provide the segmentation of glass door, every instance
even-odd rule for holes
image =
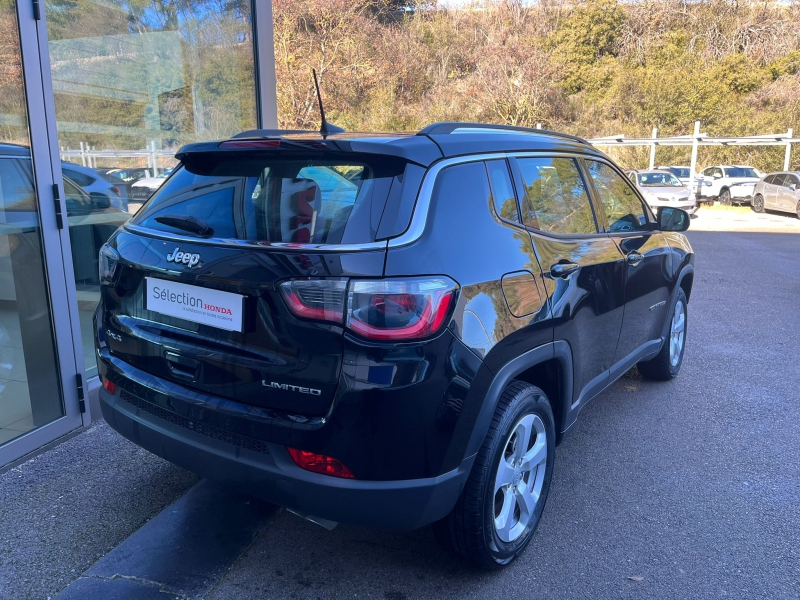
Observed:
[[[64,236],[56,216],[60,201],[54,193],[54,179],[44,115],[44,96],[37,28],[30,1],[18,6],[15,0],[0,0],[0,467],[81,425],[76,375],[79,371],[72,341],[63,256]]]

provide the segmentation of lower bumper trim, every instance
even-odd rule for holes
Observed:
[[[419,528],[442,518],[452,510],[472,467],[474,456],[464,459],[457,469],[433,478],[392,481],[345,480],[309,472],[297,467],[283,446],[262,440],[250,440],[261,446],[253,447],[229,436],[227,432],[201,430],[193,422],[177,423],[174,418],[183,418],[130,394],[123,395],[121,389],[113,396],[100,389],[100,405],[104,418],[111,427],[132,442],[169,461],[209,479],[232,485],[248,493],[301,514],[310,515],[329,521],[356,524],[383,529],[408,530]]]

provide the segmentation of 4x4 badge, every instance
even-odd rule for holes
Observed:
[[[201,258],[199,253],[195,253],[181,252],[179,247],[176,247],[171,254],[166,256],[166,260],[169,262],[174,262],[177,264],[182,264],[187,265],[191,268],[199,264]]]

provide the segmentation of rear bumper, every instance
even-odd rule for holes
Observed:
[[[118,387],[113,396],[100,388],[100,403],[103,415],[110,426],[132,442],[169,461],[209,479],[234,485],[246,492],[304,515],[385,529],[410,530],[432,523],[449,513],[461,492],[475,457],[465,458],[456,469],[433,478],[391,481],[364,481],[343,479],[311,473],[296,466],[283,445],[255,440],[244,446],[182,417],[125,392]]]

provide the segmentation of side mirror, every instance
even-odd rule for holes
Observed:
[[[110,201],[109,197],[104,194],[95,192],[90,194],[91,199],[93,205],[97,208],[102,210],[110,208]]]
[[[713,179],[721,179],[722,177],[722,175],[718,173],[714,173],[713,175]]]
[[[659,207],[657,213],[659,230],[663,231],[678,232],[682,232],[688,230],[690,225],[690,215],[682,209],[670,207]]]

